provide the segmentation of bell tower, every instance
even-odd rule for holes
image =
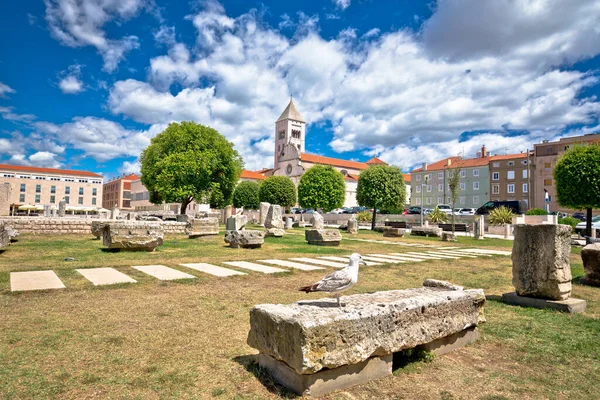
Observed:
[[[306,123],[295,107],[292,98],[289,103],[276,122],[275,131],[275,141],[274,164],[274,168],[278,168],[279,160],[283,153],[284,149],[287,144],[291,144],[297,149],[299,153],[305,152],[305,127]]]

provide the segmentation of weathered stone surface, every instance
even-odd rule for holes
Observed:
[[[228,230],[225,234],[225,242],[230,244],[230,247],[235,248],[241,247],[242,248],[260,248],[264,242],[264,233],[260,231],[256,230],[243,230],[239,231],[235,230]]]
[[[265,236],[268,237],[282,237],[286,234],[285,233],[284,229],[274,228],[268,228],[266,229],[265,230]]]
[[[455,290],[460,291],[464,290],[464,287],[452,284],[451,282],[432,279],[425,279],[422,286],[426,287],[439,288],[449,290]]]
[[[10,245],[11,239],[9,232],[5,223],[0,222],[0,249],[2,249]]]
[[[284,229],[284,223],[282,217],[282,211],[280,205],[270,205],[264,224],[265,228],[273,228]]]
[[[251,329],[248,338],[248,344],[262,353],[284,362],[300,374],[311,374],[326,368],[336,368],[365,361],[374,356],[384,356],[405,349],[428,343],[454,334],[484,322],[483,307],[485,300],[484,290],[448,290],[440,288],[423,287],[419,288],[344,296],[342,300],[346,307],[338,308],[335,299],[324,299],[295,303],[287,305],[275,304],[256,305],[250,312]]]
[[[600,243],[596,243],[592,244],[588,244],[582,249],[581,254],[582,259],[586,276],[585,277],[587,283],[600,285]]]
[[[226,205],[223,211],[223,223],[225,224],[227,221],[232,215],[232,206],[230,205]]]
[[[194,219],[189,221],[187,227],[187,233],[189,236],[189,238],[196,238],[204,236],[215,235],[219,235],[219,221],[217,218],[213,218],[209,217],[209,218]]]
[[[308,224],[303,221],[294,221],[293,223],[293,227],[306,227],[307,225]]]
[[[0,222],[0,227],[3,225],[6,232],[9,238],[10,243],[11,242],[16,242],[17,238],[20,234],[20,232],[19,231],[15,229],[13,225],[9,223]]]
[[[226,229],[227,231],[232,230],[241,230],[245,229],[245,227],[248,221],[248,217],[244,215],[235,215],[228,218],[226,224]]]
[[[111,211],[111,218],[112,220],[116,220],[119,219],[120,213],[120,212],[119,208],[115,207],[113,207]]]
[[[442,228],[427,226],[429,227],[415,227],[411,228],[411,235],[421,236],[436,237],[442,237],[443,232]]]
[[[290,217],[286,217],[284,221],[284,225],[285,225],[284,229],[287,230],[292,229],[294,222],[294,220]]]
[[[264,226],[267,216],[270,207],[270,203],[266,202],[262,202],[260,203],[259,212],[259,223]]]
[[[571,227],[566,225],[541,225],[517,224],[514,229],[515,236],[512,255],[512,266],[513,277],[512,282],[518,295],[557,300],[564,300],[569,298],[571,291],[571,270],[569,261],[570,253]]]
[[[104,221],[92,221],[91,226],[91,233],[98,239],[102,238],[103,232],[104,225],[108,222]]]
[[[323,229],[324,225],[324,220],[322,216],[322,215],[317,212],[313,212],[312,216],[310,221],[313,229],[317,230],[319,229]]]
[[[354,216],[353,214],[352,217],[348,220],[347,227],[347,232],[350,234],[357,234],[358,232],[358,222]]]
[[[111,222],[104,225],[103,232],[103,244],[111,249],[117,249],[135,251],[153,251],[159,246],[163,244],[164,231],[162,226],[156,223],[126,222]]]
[[[585,310],[587,305],[586,301],[581,299],[569,298],[565,300],[553,300],[523,296],[519,296],[515,291],[510,293],[506,293],[502,295],[502,301],[508,304],[526,307],[530,307],[542,309],[554,309],[562,312],[575,313],[583,313]]]
[[[384,237],[403,237],[405,233],[405,229],[400,228],[388,227],[384,227],[383,234]]]
[[[305,238],[308,243],[312,245],[335,246],[339,246],[342,239],[341,233],[336,229],[307,229],[305,232]]]
[[[443,232],[442,235],[442,241],[453,242],[457,240],[456,238],[456,234],[454,234],[450,232]]]
[[[59,201],[58,208],[58,216],[60,217],[64,217],[66,212],[66,201],[63,199]]]

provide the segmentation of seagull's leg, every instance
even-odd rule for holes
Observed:
[[[339,307],[341,308],[340,297],[339,293],[336,294],[336,295],[338,306]]]

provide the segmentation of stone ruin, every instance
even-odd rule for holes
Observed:
[[[319,212],[314,212],[311,218],[311,221],[312,229],[323,229],[324,227],[324,220],[321,214],[317,213]]]
[[[436,237],[440,237],[441,238],[443,233],[443,229],[438,227],[424,226],[420,226],[422,227],[415,227],[411,228],[411,235],[416,236]]]
[[[421,288],[398,290],[343,296],[344,307],[338,308],[335,299],[328,298],[300,302],[286,305],[278,304],[264,304],[255,306],[250,312],[250,330],[247,341],[248,345],[258,350],[258,363],[270,373],[274,380],[301,395],[322,396],[332,391],[346,388],[392,374],[392,354],[405,349],[420,347],[440,355],[470,343],[478,338],[477,326],[485,321],[483,310],[485,296],[482,289],[467,290],[444,281],[426,280]]]
[[[600,287],[600,243],[592,243],[587,245],[583,248],[581,252],[581,256],[583,263],[585,273],[585,277],[580,280],[581,283],[589,285],[594,286]]]
[[[336,229],[306,229],[305,232],[305,239],[310,245],[331,246],[339,246],[342,239],[340,231]]]
[[[282,208],[278,205],[270,205],[264,224],[266,229],[264,234],[268,237],[282,237],[285,233],[284,228],[285,226],[282,217]]]
[[[59,201],[58,210],[58,216],[62,218],[63,217],[65,217],[66,211],[66,203],[65,199],[63,199]]]
[[[357,234],[358,232],[358,222],[354,214],[352,214],[347,224],[347,232],[350,234]]]
[[[265,233],[257,230],[245,230],[248,221],[248,217],[240,213],[235,213],[237,214],[228,218],[226,224],[226,229],[224,241],[229,244],[231,248],[260,248],[264,242]]]
[[[103,245],[111,249],[134,251],[153,251],[159,246],[163,244],[164,232],[162,225],[155,223],[127,222],[107,222],[102,229]]]
[[[226,222],[226,231],[237,231],[245,229],[246,224],[247,225],[248,221],[248,217],[245,215],[235,215],[230,217],[229,217]]]
[[[188,220],[188,224],[186,230],[189,238],[192,239],[207,236],[219,235],[219,219],[212,217],[206,217],[208,218],[190,219]]]
[[[9,231],[10,227],[4,222],[0,222],[0,250],[3,250],[10,245],[12,237],[9,233]]]
[[[386,237],[403,237],[405,233],[405,229],[402,228],[398,228],[386,226],[383,229],[383,236]]]
[[[266,202],[262,202],[260,203],[259,212],[259,225],[264,226],[270,206],[270,203]]]
[[[104,225],[108,223],[107,221],[92,221],[91,224],[91,233],[97,238],[95,239],[99,239],[102,237],[103,233]]]
[[[539,308],[552,308],[573,313],[585,311],[586,302],[582,300],[571,298],[571,281],[572,277],[570,264],[571,240],[571,227],[566,225],[555,225],[545,224],[541,225],[523,224],[517,224],[514,228],[514,243],[512,253],[512,282],[516,292],[504,294],[502,298],[506,303]]]

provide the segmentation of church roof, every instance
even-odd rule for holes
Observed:
[[[294,101],[290,99],[290,101],[288,105],[280,116],[276,122],[283,120],[289,119],[301,122],[306,122],[297,110],[293,102]]]
[[[301,160],[307,162],[324,165],[329,165],[339,167],[354,169],[362,170],[366,169],[370,166],[366,163],[359,162],[346,160],[328,157],[312,154],[306,153],[301,153]]]
[[[244,179],[257,180],[265,180],[267,177],[262,174],[261,172],[257,172],[248,170],[242,170],[242,172],[240,178]]]
[[[372,158],[366,162],[367,164],[372,165],[383,164],[381,165],[386,165],[388,164],[376,157],[374,157]]]

